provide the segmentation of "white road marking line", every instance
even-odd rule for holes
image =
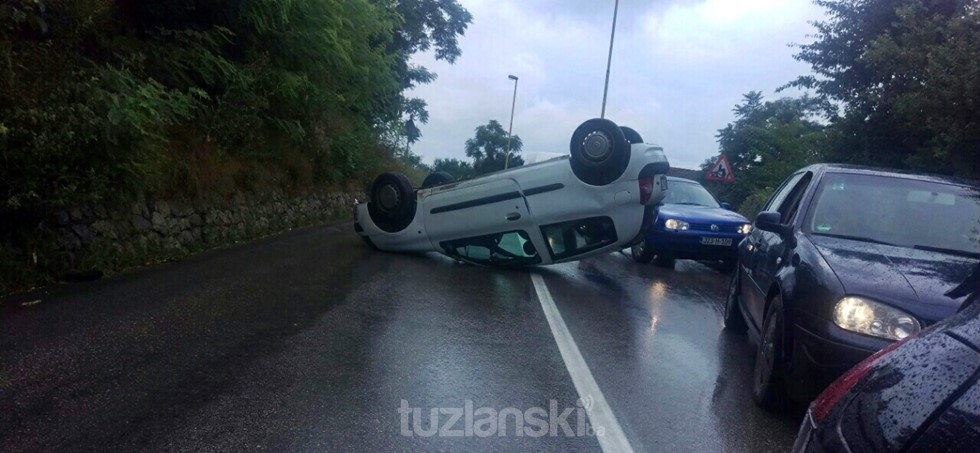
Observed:
[[[605,432],[600,436],[596,436],[602,450],[606,453],[621,452],[625,453],[634,452],[627,438],[594,378],[573,338],[564,322],[542,277],[536,273],[531,273],[531,279],[540,303],[557,344],[561,355],[578,394],[580,401],[587,398],[595,401],[591,410],[587,412],[594,428],[603,427]]]

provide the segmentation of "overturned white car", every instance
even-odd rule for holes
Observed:
[[[621,249],[642,238],[641,228],[652,223],[656,208],[666,195],[669,164],[660,146],[645,143],[635,131],[604,119],[591,119],[576,128],[571,139],[571,154],[482,176],[469,180],[455,182],[446,174],[432,173],[417,191],[404,175],[386,172],[375,179],[370,192],[371,201],[355,205],[355,230],[369,246],[382,250],[410,252],[438,251],[458,260],[485,265],[520,266],[566,262]]]

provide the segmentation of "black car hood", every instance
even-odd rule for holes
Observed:
[[[955,313],[962,300],[949,298],[943,294],[956,286],[968,276],[977,264],[977,260],[942,253],[849,240],[817,235],[809,235],[810,240],[836,274],[848,295],[864,296],[907,311],[929,324],[950,316]]]

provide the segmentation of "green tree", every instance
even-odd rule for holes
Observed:
[[[444,159],[435,159],[432,169],[434,172],[441,171],[448,173],[454,177],[454,179],[459,180],[467,179],[473,177],[474,173],[473,166],[468,162],[453,158],[446,158]]]
[[[415,123],[428,120],[423,100],[405,98],[406,90],[435,77],[424,68],[408,64],[412,54],[433,49],[438,59],[452,62],[461,55],[457,40],[473,17],[454,0],[17,0],[0,1],[0,160],[0,215],[26,207],[47,208],[100,201],[109,196],[130,197],[140,192],[168,196],[244,190],[293,189],[365,179],[384,166],[422,174],[422,163],[406,146],[421,134]]]
[[[508,138],[508,134],[497,120],[490,120],[488,124],[479,126],[475,130],[475,136],[465,142],[465,151],[467,156],[473,159],[473,168],[476,175],[484,174],[504,169]],[[524,161],[519,154],[522,148],[522,142],[519,136],[513,135],[510,144],[510,154],[508,166],[513,167],[523,165]]]
[[[726,156],[736,177],[733,184],[708,183],[715,194],[737,206],[745,204],[746,200],[753,199],[756,205],[759,198],[768,198],[768,194],[786,177],[798,168],[820,160],[833,136],[824,126],[813,120],[813,113],[821,108],[820,102],[809,97],[795,98],[783,98],[772,101],[764,101],[760,92],[753,91],[744,95],[743,102],[734,108],[735,120],[717,133],[720,154]],[[712,158],[705,161],[701,166],[705,171],[716,161]],[[758,212],[742,212],[751,218]],[[756,210],[754,206],[746,206],[749,211]]]
[[[108,196],[181,189],[213,176],[216,168],[232,168],[226,178],[246,189],[262,179],[297,188],[358,178],[389,159],[402,158],[378,145],[377,127],[397,102],[402,90],[391,45],[401,19],[395,11],[365,0],[12,0],[0,4],[0,154],[7,165],[0,167],[0,209],[96,202]]]
[[[376,4],[392,9],[401,19],[394,31],[394,36],[389,45],[390,52],[395,56],[394,66],[401,88],[398,96],[390,105],[391,109],[387,118],[388,122],[399,122],[409,142],[414,143],[422,136],[416,122],[424,124],[428,121],[427,105],[423,99],[406,97],[403,93],[421,84],[426,84],[434,81],[437,75],[423,66],[410,63],[412,55],[434,49],[435,58],[452,64],[462,54],[458,42],[458,37],[463,35],[472,21],[472,15],[455,0],[403,0],[395,2],[388,0],[371,0]]]
[[[980,175],[980,122],[976,119],[980,104],[980,5],[974,0],[816,0],[828,13],[827,20],[815,22],[818,31],[815,42],[800,46],[796,59],[811,64],[814,74],[798,77],[790,86],[812,89],[832,107],[826,114],[832,125],[839,130],[842,142],[830,156],[835,160],[883,165],[960,174],[975,177]]]

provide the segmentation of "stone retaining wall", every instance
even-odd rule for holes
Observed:
[[[41,221],[34,230],[15,238],[7,238],[0,246],[0,268],[29,271],[55,279],[67,273],[96,270],[101,272],[180,256],[221,245],[255,238],[321,222],[349,218],[355,199],[365,199],[362,194],[333,192],[289,197],[276,193],[262,197],[237,195],[229,199],[216,197],[211,199],[192,201],[144,200],[123,208],[83,207],[55,212],[51,217]],[[0,275],[0,295],[25,283],[14,283]]]

